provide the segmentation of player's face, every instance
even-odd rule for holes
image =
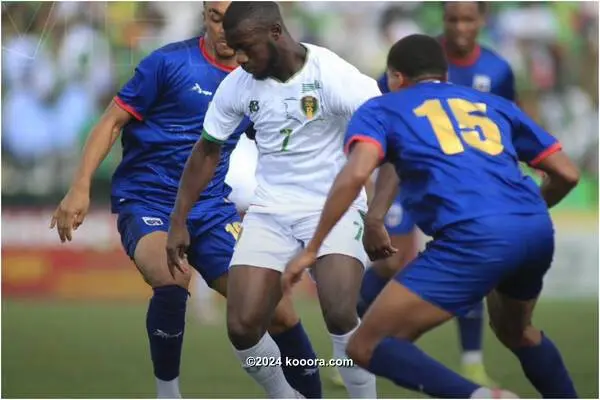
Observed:
[[[275,43],[280,33],[280,27],[276,26],[270,28],[245,26],[243,25],[238,28],[230,32],[226,32],[226,36],[228,45],[235,50],[237,61],[244,70],[253,75],[254,79],[262,80],[271,76],[279,58],[279,53]]]
[[[447,45],[451,50],[460,54],[469,54],[475,47],[477,38],[479,31],[483,24],[483,17],[479,10],[477,2],[446,2],[444,10],[444,33]]]
[[[227,1],[217,1],[215,2],[205,2],[203,15],[204,25],[206,29],[206,34],[208,38],[208,42],[213,45],[217,57],[223,59],[232,58],[235,54],[233,50],[227,44],[222,24],[224,15],[231,2]]]

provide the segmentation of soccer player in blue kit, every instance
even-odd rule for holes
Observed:
[[[133,76],[122,88],[91,133],[84,150],[81,162],[71,188],[54,213],[50,228],[56,227],[62,242],[71,241],[74,230],[83,223],[90,203],[90,187],[92,176],[122,131],[123,159],[114,174],[112,184],[112,212],[118,214],[117,224],[123,247],[153,291],[147,314],[146,325],[159,398],[181,398],[178,380],[185,322],[185,316],[191,272],[188,267],[184,273],[171,274],[168,269],[165,250],[171,210],[177,194],[179,180],[188,157],[201,134],[208,105],[221,82],[237,65],[234,51],[226,46],[222,25],[223,17],[230,2],[205,2],[203,19],[206,31],[203,36],[170,44],[153,52],[138,65]],[[246,121],[242,123],[223,147],[222,156],[213,179],[197,201],[186,223],[193,241],[186,259],[216,292],[226,295],[229,264],[240,228],[240,220],[234,204],[226,199],[232,190],[224,181],[228,170],[230,155],[240,137],[250,124]],[[268,344],[278,347],[282,356],[298,359],[316,359],[315,354],[289,298],[284,298],[277,308],[269,330]],[[321,398],[321,385],[318,370],[307,374],[305,368],[282,365],[287,382],[306,398]]]
[[[484,92],[490,92],[511,101],[515,101],[515,89],[514,76],[509,63],[493,51],[477,44],[478,33],[484,24],[486,8],[485,2],[444,2],[444,33],[440,40],[448,61],[448,80],[454,84],[471,87]],[[418,234],[412,217],[402,209],[399,193],[386,215],[372,216],[377,217],[377,221],[366,221],[365,230],[365,246],[369,247],[370,226],[384,218],[393,246],[399,251],[387,258],[374,261],[372,267],[366,271],[361,289],[361,299],[358,310],[363,313],[395,273],[410,262],[417,255]],[[487,375],[483,361],[482,347],[484,328],[484,308],[482,302],[465,315],[457,318],[462,353],[461,368],[463,375],[483,385],[493,385],[492,381]],[[378,81],[382,93],[396,90],[398,86],[397,73],[389,69]],[[392,168],[381,168],[381,183],[377,186],[378,190],[386,190],[381,185],[392,182],[395,174]]]
[[[558,350],[549,338],[532,324],[533,312],[554,253],[554,230],[548,209],[561,201],[578,184],[579,172],[555,138],[543,130],[513,103],[498,96],[447,83],[447,64],[441,44],[427,35],[411,35],[397,42],[388,54],[388,63],[400,74],[401,90],[369,100],[356,111],[348,126],[345,143],[350,158],[332,186],[316,232],[305,248],[287,265],[282,284],[287,291],[313,262],[323,241],[381,162],[392,163],[404,187],[401,193],[402,204],[422,231],[433,238],[422,253],[388,283],[366,313],[362,323],[349,342],[346,353],[360,366],[405,388],[423,392],[432,397],[457,398],[516,398],[511,392],[486,388],[457,374],[431,358],[413,344],[420,336],[457,315],[463,315],[486,296],[491,325],[496,336],[519,360],[526,377],[544,398],[575,398],[577,394]],[[546,173],[541,188],[519,169],[520,160]],[[377,252],[384,255],[394,252],[384,226],[380,224],[381,242]],[[393,190],[384,194],[376,192],[372,203],[393,203]]]

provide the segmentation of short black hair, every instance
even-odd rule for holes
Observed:
[[[253,1],[233,1],[228,7],[223,20],[223,28],[226,30],[235,30],[242,22],[250,20],[258,25],[267,28],[275,23],[279,23],[283,25],[282,18],[279,8],[276,2]]]
[[[479,13],[482,15],[486,14],[487,10],[487,5],[485,1],[476,1]],[[445,12],[445,6],[448,4],[454,3],[452,2],[451,2],[444,1],[440,3],[442,3],[442,7],[444,10]]]
[[[418,34],[414,34],[405,37],[396,42],[388,52],[387,66],[401,73],[409,79],[414,80],[423,77],[445,77],[448,69],[448,66],[444,51],[442,46],[436,38],[426,35]]]

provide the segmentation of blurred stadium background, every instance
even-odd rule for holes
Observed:
[[[55,233],[48,230],[51,213],[67,189],[87,133],[118,88],[128,79],[140,58],[162,44],[200,34],[202,3],[172,2],[2,2],[2,397],[153,397],[154,387],[144,328],[146,300],[150,293],[121,249],[113,217],[109,212],[109,181],[121,154],[117,146],[99,170],[93,185],[93,210],[70,244],[61,245]],[[559,2],[545,3],[503,2],[491,4],[482,42],[506,56],[515,70],[519,96],[525,110],[561,139],[567,152],[578,161],[584,176],[578,188],[553,213],[557,231],[556,262],[547,280],[537,321],[559,344],[582,397],[598,397],[598,3]],[[348,2],[281,2],[288,26],[297,39],[328,46],[372,76],[382,73],[388,48],[397,38],[413,32],[441,33],[441,8],[438,3]],[[183,360],[182,387],[185,397],[261,397],[260,391],[240,369],[231,352],[223,325],[202,326],[194,318],[194,309],[190,307]],[[487,334],[485,351],[491,375],[500,383],[528,398],[537,395],[522,376],[517,362]],[[306,283],[298,292],[298,306],[321,357],[329,358],[330,344],[320,318],[310,284]],[[420,343],[448,365],[457,366],[458,354],[455,327],[450,325],[423,338]],[[380,387],[381,397],[413,397],[384,381]],[[346,392],[324,381],[326,397],[346,397]]]

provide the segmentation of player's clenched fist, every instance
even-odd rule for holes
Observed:
[[[389,235],[383,221],[375,221],[371,220],[367,217],[365,224],[365,231],[363,237],[363,245],[371,261],[373,261],[389,257],[398,251],[392,245]]]
[[[187,269],[184,264],[185,257],[190,244],[190,237],[185,220],[183,222],[173,219],[171,219],[168,235],[166,252],[167,250],[167,261],[170,273],[174,278],[176,269],[183,273],[187,272]]]
[[[61,242],[72,241],[72,231],[77,229],[83,222],[88,211],[90,203],[90,194],[88,189],[72,187],[63,199],[57,208],[52,217],[50,225],[50,229],[56,228]]]

